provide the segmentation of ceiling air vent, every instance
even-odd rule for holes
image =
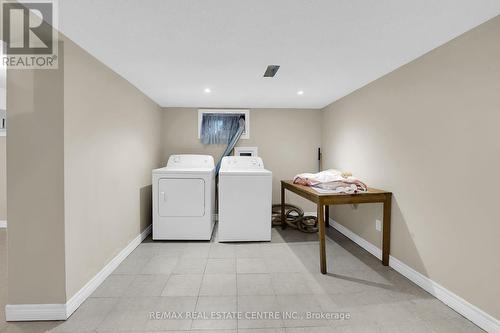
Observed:
[[[281,67],[278,65],[269,65],[266,70],[263,76],[266,77],[274,77],[279,69]]]

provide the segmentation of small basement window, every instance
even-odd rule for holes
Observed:
[[[239,110],[217,109],[198,109],[198,138],[202,140],[206,144],[227,144],[230,139],[230,134],[234,132],[234,128],[238,126],[241,116],[245,121],[245,128],[241,137],[241,139],[249,139],[250,135],[249,118],[249,110]],[[210,140],[207,139],[207,132],[210,136]]]

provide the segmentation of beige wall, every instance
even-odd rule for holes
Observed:
[[[7,87],[7,115],[9,131],[7,143],[8,237],[8,304],[26,304],[35,303],[56,304],[65,302],[64,219],[64,139],[63,102],[64,84],[63,69],[64,56],[60,54],[59,61],[61,65],[58,70],[8,70]]]
[[[0,70],[0,109],[2,110],[6,110],[6,91],[4,87],[5,87],[6,83],[6,72],[5,68],[1,69]]]
[[[498,262],[500,231],[497,190],[500,186],[500,130],[500,16],[338,101],[324,109],[322,139],[326,166],[351,171],[371,185],[394,192],[393,210],[392,255],[495,317],[500,319],[500,284],[500,266]],[[381,218],[381,207],[361,205],[356,211],[349,207],[338,207],[333,210],[335,219],[374,244],[380,246],[380,233],[375,232],[375,218]]]
[[[161,109],[137,89],[69,40],[65,39],[59,46],[59,70],[8,70],[8,109],[9,135],[7,144],[8,184],[8,244],[9,304],[64,304],[132,240],[151,223],[151,170],[159,166],[161,159]]]
[[[0,221],[3,221],[7,219],[7,213],[6,211],[7,207],[6,178],[6,137],[0,137]]]
[[[66,58],[65,67],[64,131],[65,195],[67,299],[71,297],[80,289],[133,239],[151,223],[151,170],[160,166],[161,152],[160,128],[161,120],[161,109],[136,88],[70,41],[66,41],[64,50]]]
[[[6,197],[6,136],[0,136],[0,221],[5,221],[7,217],[6,212],[6,204],[7,206]],[[6,84],[5,79],[5,69],[0,69],[0,110],[6,110],[6,92],[5,88],[4,88]]]
[[[277,204],[280,200],[280,193],[279,180],[284,179],[290,179],[299,172],[315,172],[317,168],[317,149],[320,145],[321,136],[320,131],[321,110],[303,109],[250,109],[250,139],[241,139],[237,146],[258,146],[259,154],[263,159],[265,167],[273,172],[273,202]],[[225,149],[224,145],[202,145],[198,138],[198,108],[165,108],[164,112],[163,125],[163,137],[162,141],[164,146],[163,160],[164,164],[171,154],[191,153],[212,155],[216,163]],[[288,201],[299,205],[307,211],[314,211],[313,206],[308,202],[290,193]]]

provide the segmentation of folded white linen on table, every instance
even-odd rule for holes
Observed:
[[[314,187],[319,193],[340,193],[353,194],[367,191],[367,186],[361,181],[348,173],[343,173],[334,169],[330,169],[317,173],[303,173],[295,176],[293,182],[297,184]]]

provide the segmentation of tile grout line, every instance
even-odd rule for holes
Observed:
[[[208,251],[205,265],[203,270],[202,277],[198,291],[198,294],[196,300],[194,311],[195,313],[197,308],[200,296],[201,289],[203,284],[203,281],[205,277],[206,269],[208,265],[208,262],[210,250],[212,246],[211,243],[208,250]],[[191,332],[193,329],[194,320],[191,320],[190,329]]]
[[[235,263],[236,287],[236,310],[238,314],[240,310],[239,307],[239,300],[238,281],[238,265],[237,267],[238,261],[237,262],[236,252],[235,255]],[[239,329],[239,321],[237,318],[236,323],[236,331],[240,330]]]

